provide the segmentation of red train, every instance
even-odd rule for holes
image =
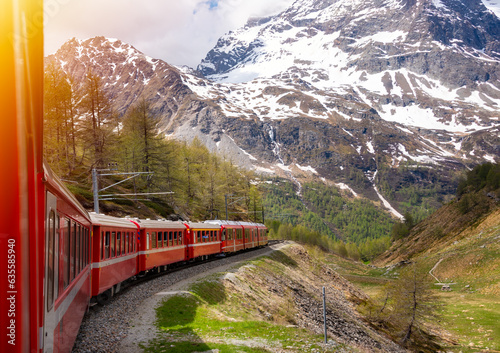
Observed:
[[[146,220],[119,218],[92,213],[90,215],[92,226],[92,279],[91,296],[103,304],[120,291],[124,283],[149,272],[160,272],[190,261],[203,260],[220,255],[267,245],[267,228],[262,224],[243,222],[206,221],[201,223],[189,222],[185,223],[160,220]],[[236,240],[239,245],[235,246]],[[234,236],[229,234],[234,232]]]
[[[0,130],[0,159],[2,166],[0,177],[0,222],[2,226],[0,237],[0,352],[70,352],[72,348],[84,314],[92,298],[104,301],[120,290],[123,282],[152,271],[160,271],[177,264],[267,244],[267,234],[264,226],[252,224],[182,223],[176,222],[120,219],[101,215],[89,215],[73,196],[43,162],[42,154],[43,94],[43,0],[4,0],[0,14],[0,103],[2,110]]]

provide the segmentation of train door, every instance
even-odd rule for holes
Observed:
[[[44,314],[43,337],[43,353],[53,352],[55,343],[54,340],[54,334],[57,324],[54,302],[58,295],[58,268],[59,226],[59,218],[56,207],[57,203],[57,198],[48,191],[46,196],[45,241],[45,271],[44,292]]]

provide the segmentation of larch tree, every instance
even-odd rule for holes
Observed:
[[[405,347],[418,332],[424,332],[424,323],[437,319],[440,306],[437,296],[432,288],[433,283],[432,279],[426,271],[414,262],[401,270],[398,279],[388,285],[383,306],[379,313],[385,316],[385,320],[391,323],[395,330],[396,336],[400,339],[400,343]]]
[[[123,120],[123,127],[121,137],[121,141],[122,159],[127,169],[132,171],[149,172],[156,172],[162,163],[164,148],[164,139],[160,132],[160,127],[161,117],[154,113],[151,103],[142,97],[129,111]],[[145,188],[149,190],[153,185],[153,177],[147,176],[142,180],[145,180]]]
[[[82,98],[80,106],[81,112],[84,117],[84,138],[87,146],[92,152],[92,156],[91,165],[101,168],[105,166],[105,162],[111,159],[108,148],[112,146],[114,142],[114,132],[116,115],[113,110],[110,97],[105,91],[101,78],[90,70],[86,76],[82,91]]]

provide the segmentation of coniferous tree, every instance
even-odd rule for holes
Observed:
[[[440,306],[437,296],[432,289],[432,280],[426,271],[415,263],[413,263],[401,270],[398,280],[389,284],[386,288],[386,299],[380,313],[386,321],[390,323],[394,329],[396,335],[402,345],[406,345],[411,341],[414,334],[419,331],[423,331],[425,322],[435,320],[438,316],[438,310]]]
[[[91,165],[101,168],[105,166],[105,162],[112,159],[108,152],[114,141],[113,130],[116,125],[115,121],[116,117],[112,109],[111,100],[104,90],[101,78],[89,70],[86,76],[82,91],[82,99],[80,107],[82,113],[84,117],[84,138],[86,143],[86,147],[92,152]]]

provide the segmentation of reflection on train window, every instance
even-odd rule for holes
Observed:
[[[119,256],[121,255],[121,232],[117,232],[117,236],[116,249],[116,255]]]

